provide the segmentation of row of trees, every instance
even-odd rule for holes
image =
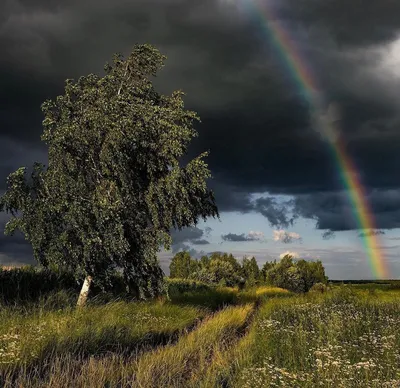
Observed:
[[[232,254],[222,253],[214,253],[209,256],[203,256],[199,259],[192,258],[188,252],[184,251],[176,254],[172,259],[170,266],[170,277],[197,280],[212,284],[231,286],[253,286],[259,284],[267,284],[288,289],[294,292],[308,292],[315,283],[327,283],[328,278],[326,277],[324,268],[321,261],[294,260],[292,256],[288,255],[284,256],[279,262],[266,262],[260,270],[255,258],[244,258],[239,262]]]
[[[175,278],[192,279],[202,281],[208,283],[218,284],[232,286],[238,285],[245,282],[248,285],[254,285],[261,281],[261,272],[254,257],[249,259],[245,257],[241,263],[234,258],[232,254],[222,253],[213,253],[210,257],[206,256],[202,256],[199,260],[192,258],[188,252],[184,251],[176,254],[173,258],[170,265],[170,277]]]

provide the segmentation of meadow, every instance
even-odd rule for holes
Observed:
[[[105,301],[94,297],[84,309],[75,309],[76,293],[60,290],[47,294],[28,304],[3,304],[0,311],[0,386],[7,387],[400,387],[400,283],[382,284],[331,284],[327,291],[295,294],[283,289],[265,285],[243,290],[226,287],[209,287],[200,283],[175,280],[170,283],[169,295],[147,302],[130,301],[122,298]]]

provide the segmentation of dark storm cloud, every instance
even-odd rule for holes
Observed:
[[[361,238],[366,237],[380,235],[384,235],[385,233],[384,231],[380,230],[370,230],[368,231],[360,232],[357,236]]]
[[[321,2],[317,0],[301,0],[297,1],[284,1],[280,2],[275,6],[277,10],[275,14],[279,13],[284,18],[291,21],[296,21],[315,29],[317,28],[330,35],[339,47],[348,46],[361,46],[381,43],[394,38],[396,32],[399,28],[399,21],[396,15],[400,14],[400,3],[392,0],[373,1],[363,2],[349,2],[345,0],[328,0]]]
[[[264,197],[256,200],[254,206],[254,210],[260,213],[267,218],[271,226],[278,227],[287,227],[293,225],[297,215],[289,216],[288,208],[292,205],[293,201],[286,201],[282,203],[278,203],[276,199],[271,197]]]
[[[316,220],[316,229],[326,229],[332,232],[356,229],[360,227],[354,216],[353,212],[354,208],[346,194],[342,192],[328,192],[326,193],[315,193],[296,197],[294,207],[295,211],[298,216]],[[375,219],[375,227],[378,229],[391,229],[400,227],[400,190],[375,190],[368,194],[366,199],[370,206]],[[382,234],[382,230],[374,233],[377,234]],[[361,232],[369,235],[370,232]]]
[[[187,251],[194,257],[200,257],[206,253],[202,250],[197,250],[191,245],[207,245],[210,243],[203,237],[209,237],[213,228],[207,227],[203,230],[199,228],[195,227],[188,227],[190,228],[185,228],[180,231],[174,229],[171,231],[172,243],[172,253],[174,254],[180,251]]]
[[[223,184],[219,181],[223,178],[217,176],[217,174],[213,173],[215,179],[209,180],[208,186],[213,190],[218,208],[220,212],[231,212],[235,211],[243,213],[247,213],[253,210],[253,206],[251,202],[251,197],[250,193],[245,191],[238,186],[227,184]]]
[[[333,231],[329,230],[327,231],[326,231],[322,234],[322,238],[325,240],[329,240],[334,238],[335,237],[335,233]]]
[[[261,28],[251,17],[215,0],[193,1],[160,0],[55,2],[25,1],[4,1],[0,6],[0,132],[0,189],[4,188],[6,175],[23,165],[30,165],[36,160],[46,163],[45,148],[40,141],[42,115],[39,104],[62,93],[65,79],[101,72],[104,64],[115,51],[128,54],[135,43],[152,43],[168,56],[167,64],[154,83],[161,92],[168,93],[175,89],[187,91],[186,106],[198,112],[203,122],[197,126],[200,136],[192,142],[188,159],[210,148],[211,153],[207,161],[215,178],[208,184],[214,189],[219,211],[256,212],[263,214],[271,225],[285,227],[291,225],[297,215],[316,220],[318,228],[332,231],[357,228],[342,194],[339,172],[329,146],[312,130],[310,119],[312,111],[302,97],[300,89]],[[376,189],[369,197],[380,229],[398,227],[400,204],[389,192],[399,187],[397,168],[400,164],[400,109],[399,102],[400,78],[396,74],[396,45],[390,44],[400,31],[400,3],[388,0],[354,3],[343,0],[300,0],[275,2],[274,15],[287,30],[325,96],[338,102],[343,112],[340,126],[348,154],[355,160],[367,189]],[[295,195],[295,204],[279,204],[272,196],[251,201],[252,192]],[[174,246],[207,240],[203,234],[196,230],[188,237],[174,235]]]
[[[189,227],[181,230],[181,231],[173,229],[171,232],[171,235],[173,243],[187,242],[193,240],[197,240],[201,238],[205,233],[203,230],[196,227]]]
[[[200,239],[196,240],[192,240],[192,244],[195,245],[206,245],[210,244],[210,242],[204,239]]]
[[[224,241],[239,242],[249,241],[253,241],[255,239],[250,238],[244,234],[239,235],[237,234],[229,233],[225,235],[221,235],[221,237]]]
[[[17,231],[13,236],[8,236],[4,235],[4,228],[6,224],[10,217],[4,213],[0,213],[0,265],[9,265],[25,263],[28,264],[34,264],[33,253],[32,248],[28,241],[25,240],[23,234]],[[0,195],[2,194],[0,191]]]
[[[246,236],[244,233],[242,234],[229,233],[225,235],[221,235],[222,240],[227,241],[234,242],[255,241],[260,241],[264,240],[264,234],[261,232],[254,231],[250,231]]]

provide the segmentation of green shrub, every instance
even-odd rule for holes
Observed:
[[[169,297],[174,296],[178,294],[182,294],[186,292],[208,291],[211,287],[208,284],[194,280],[184,279],[176,279],[166,278],[167,290],[167,294]]]
[[[48,269],[42,269],[32,266],[28,266],[23,268],[17,268],[9,270],[0,270],[0,297],[1,303],[6,305],[16,303],[14,302],[37,301],[42,296],[61,290],[66,290],[71,289],[79,292],[80,286],[72,275],[65,272],[55,272]]]
[[[37,302],[43,297],[50,296],[57,299],[61,294],[54,296],[61,291],[65,291],[69,293],[68,300],[73,294],[77,299],[82,284],[77,282],[73,274],[65,270],[49,269],[31,266],[21,267],[8,270],[0,269],[0,304],[7,305],[12,305],[16,303]],[[103,290],[94,281],[90,294],[91,297],[95,297],[104,296],[108,293],[112,297],[127,295],[124,281],[121,275],[116,273],[112,278],[110,285]]]
[[[318,282],[319,283],[316,283],[311,287],[309,291],[312,292],[323,293],[327,292],[328,288],[326,284]]]
[[[289,290],[290,291],[298,293],[303,293],[307,292],[317,283],[326,283],[328,279],[325,275],[325,271],[320,260],[315,262],[311,261],[299,260],[296,263],[291,256],[286,254],[281,261],[271,267],[266,273],[266,282],[271,285]]]

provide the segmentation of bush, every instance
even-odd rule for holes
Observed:
[[[50,294],[55,291],[66,290],[71,289],[79,292],[80,286],[76,281],[72,274],[64,272],[55,272],[48,269],[42,269],[32,266],[27,266],[22,268],[16,268],[9,270],[0,270],[0,299],[2,303],[6,305],[18,302],[39,300],[41,296]]]
[[[9,270],[5,270],[0,267],[0,303],[4,305],[11,305],[16,303],[33,302],[39,301],[42,297],[51,296],[57,299],[56,293],[63,291],[67,291],[71,298],[75,294],[77,298],[83,283],[78,283],[72,273],[64,270],[48,269],[30,266],[20,268],[14,268]],[[104,291],[94,282],[90,293],[91,297],[104,295],[107,293],[113,296],[121,296],[127,294],[125,284],[121,275],[116,273],[112,278],[111,283]]]
[[[326,284],[318,282],[313,285],[309,291],[312,292],[323,293],[327,292],[328,288]]]
[[[266,280],[268,284],[278,287],[286,289],[293,292],[300,293],[308,292],[316,283],[321,283],[325,284],[327,281],[324,268],[322,265],[321,261],[312,262],[301,260],[294,262],[292,257],[289,255],[285,255],[281,261],[269,269],[266,273]]]
[[[205,283],[193,280],[183,279],[175,279],[167,278],[166,280],[167,296],[173,296],[178,294],[182,294],[187,292],[207,291],[211,289],[210,285]]]

